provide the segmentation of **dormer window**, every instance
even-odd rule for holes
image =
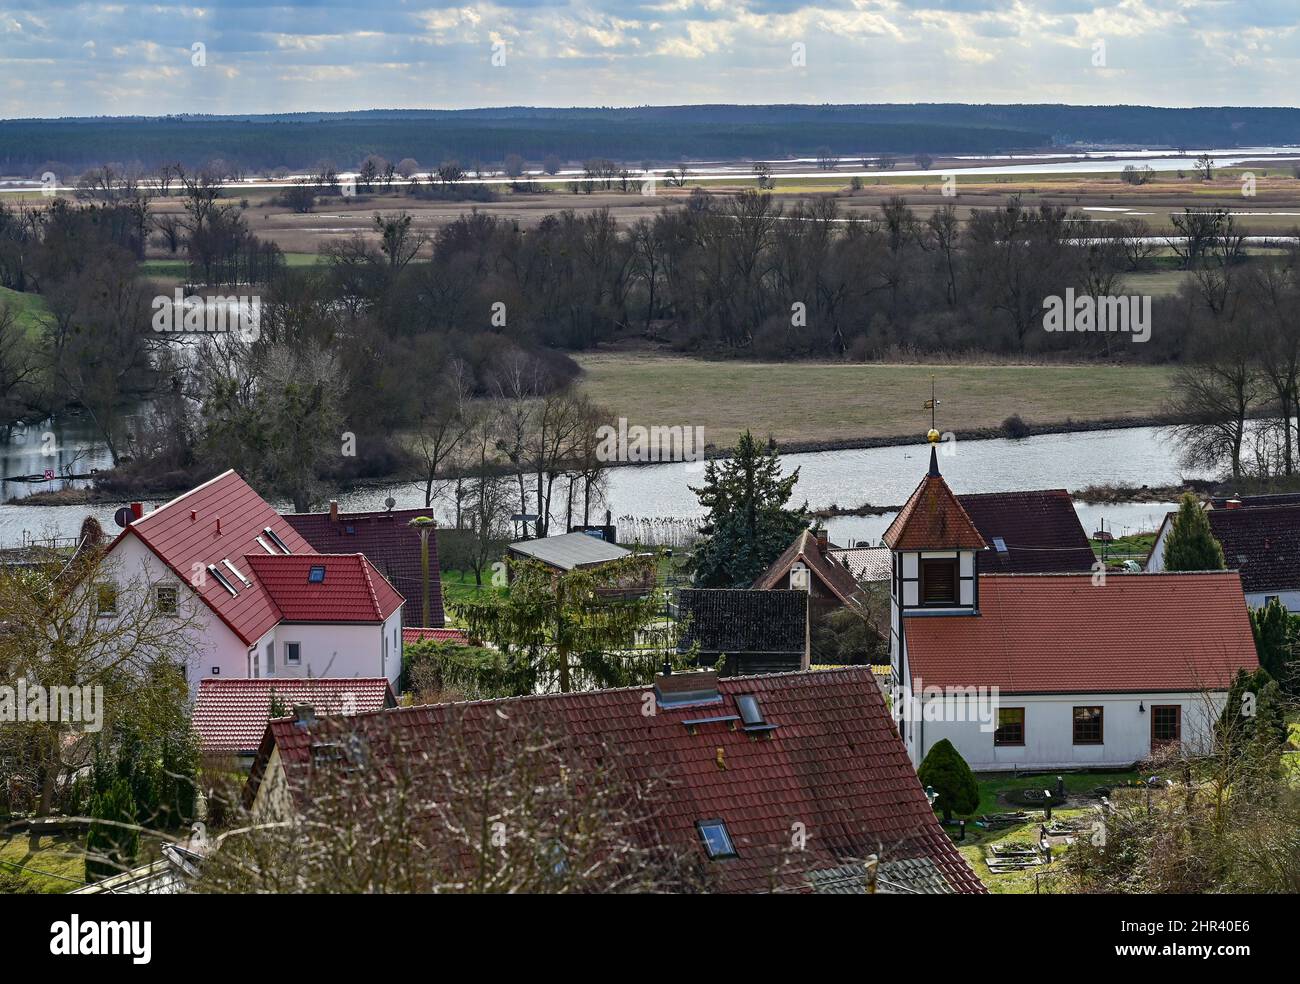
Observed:
[[[958,604],[958,587],[959,581],[958,558],[951,558],[923,558],[920,563],[920,600],[923,605],[944,606]]]

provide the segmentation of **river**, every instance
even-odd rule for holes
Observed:
[[[941,446],[940,468],[956,493],[1051,488],[1078,490],[1093,484],[1171,485],[1184,477],[1166,433],[1156,428],[1143,427],[1035,436],[1015,441],[1002,439],[949,442]],[[902,504],[927,468],[927,447],[918,445],[791,454],[783,457],[784,468],[801,470],[795,496],[815,507]],[[108,465],[107,455],[83,421],[33,427],[0,446],[0,494],[6,499],[70,484],[59,480],[30,485],[8,479],[74,463],[78,472]],[[615,468],[610,473],[608,505],[615,516],[688,518],[699,514],[698,502],[688,488],[703,479],[700,462]],[[20,544],[24,537],[71,536],[89,512],[110,530],[117,503],[92,506],[31,506],[18,503],[0,506],[0,547]],[[1098,505],[1075,502],[1082,522],[1090,533],[1102,523],[1117,535],[1155,528],[1171,503],[1133,503]],[[383,509],[386,497],[392,496],[400,507],[423,506],[422,489],[414,484],[368,486],[344,491],[338,497],[343,510]],[[834,517],[827,525],[836,542],[876,542],[893,515]],[[45,433],[54,433],[54,456],[42,454]],[[557,482],[556,500],[563,502],[563,485]]]

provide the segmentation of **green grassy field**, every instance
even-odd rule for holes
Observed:
[[[1115,538],[1111,543],[1105,544],[1097,540],[1089,541],[1095,553],[1099,559],[1104,555],[1111,561],[1133,559],[1142,562],[1148,556],[1155,541],[1156,532],[1148,532]]]
[[[40,318],[48,312],[44,299],[38,294],[17,292],[0,286],[0,306],[8,305],[16,314],[18,324],[27,330],[28,334],[34,337],[40,331]]]
[[[34,852],[26,834],[0,839],[0,869],[16,872],[31,880],[40,891],[51,893],[65,893],[85,882],[85,864],[82,838],[59,835],[39,838]]]
[[[998,427],[1009,415],[1018,414],[1030,425],[1149,416],[1159,412],[1170,391],[1171,370],[1148,366],[1044,366],[1032,365],[938,366],[794,362],[782,363],[719,361],[651,354],[623,353],[579,356],[584,391],[615,417],[627,417],[630,425],[703,426],[707,443],[728,447],[745,428],[783,443],[843,440],[914,435],[920,440],[929,426],[929,412],[921,408],[930,393],[930,378],[933,371],[941,404],[936,422],[940,431]]]

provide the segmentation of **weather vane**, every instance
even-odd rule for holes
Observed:
[[[941,436],[937,430],[936,425],[935,413],[939,402],[935,397],[935,377],[933,373],[931,376],[931,398],[925,402],[923,409],[928,409],[931,413],[931,427],[926,437],[930,443],[937,443]]]

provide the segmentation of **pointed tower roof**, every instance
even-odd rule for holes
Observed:
[[[929,471],[881,538],[893,550],[928,550],[985,549],[987,543],[940,473],[935,448],[932,442]]]

